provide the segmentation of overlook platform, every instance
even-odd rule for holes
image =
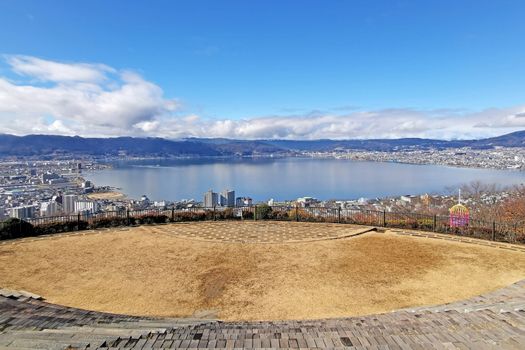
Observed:
[[[92,231],[0,242],[0,286],[7,288],[0,291],[0,348],[137,348],[339,348],[344,349],[521,348],[525,342],[525,253],[524,247],[424,232],[392,230],[377,232],[368,227],[339,224],[276,222],[202,222]],[[45,297],[42,301],[34,295],[12,291],[27,290]]]

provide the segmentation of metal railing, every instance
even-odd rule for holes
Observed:
[[[199,207],[179,209],[172,208],[166,209],[125,210],[96,213],[84,213],[56,216],[34,218],[24,220],[32,225],[32,235],[47,234],[96,228],[166,223],[171,222],[216,220],[256,220],[341,223],[428,231],[458,235],[510,243],[525,243],[525,223],[500,222],[471,219],[468,225],[463,227],[451,227],[449,223],[449,216],[430,215],[417,213],[378,211],[374,210],[315,207],[281,206],[256,205],[251,207],[229,208],[220,207],[206,208]],[[0,221],[0,240],[6,224]],[[24,236],[21,222],[18,236]]]

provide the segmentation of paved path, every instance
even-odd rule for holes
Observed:
[[[121,227],[70,232],[17,239],[0,241],[0,245],[16,245],[31,241],[59,239],[66,236],[91,235],[102,235],[109,231],[125,231],[134,230],[150,233],[170,235],[180,238],[204,241],[228,243],[295,243],[346,238],[360,235],[377,229],[371,226],[346,224],[282,221],[272,221],[270,226],[267,221],[214,221],[190,222],[150,225],[144,225],[132,227]]]
[[[246,220],[241,222],[227,221],[217,221],[181,223],[166,225],[146,226],[142,226],[132,229],[152,233],[172,235],[179,238],[228,243],[291,243],[308,242],[322,240],[345,238],[362,234],[376,229],[372,227],[346,224],[326,223],[292,222],[294,221],[272,221],[270,226],[267,221],[250,221]]]
[[[508,287],[482,296],[450,304],[431,307],[402,310],[386,314],[326,320],[269,322],[222,322],[211,320],[187,319],[159,319],[118,315],[81,310],[49,304],[33,295],[27,295],[0,290],[0,349],[110,349],[198,348],[205,349],[258,348],[379,349],[525,349],[525,280]]]

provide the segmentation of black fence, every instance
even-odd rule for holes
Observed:
[[[222,207],[208,208],[128,210],[114,211],[91,214],[78,214],[35,218],[22,221],[0,223],[0,239],[5,239],[55,233],[107,227],[130,226],[148,224],[159,224],[172,222],[234,220],[264,220],[310,222],[323,222],[364,225],[394,228],[421,230],[465,236],[501,242],[525,244],[525,223],[509,223],[471,219],[468,225],[461,227],[450,227],[449,216],[441,216],[412,213],[392,212],[358,209],[351,209],[316,207],[276,206],[258,205],[250,207],[236,208],[226,208]]]

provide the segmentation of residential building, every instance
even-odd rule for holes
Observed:
[[[25,205],[27,206],[22,206],[10,208],[10,217],[15,218],[22,219],[26,219],[34,217],[35,207],[31,205]]]
[[[62,200],[62,204],[64,213],[71,213],[75,212],[75,202],[77,201],[78,197],[77,195],[64,195]]]
[[[220,197],[220,203],[218,203],[222,206],[231,207],[235,207],[235,191],[226,189],[227,190],[223,190]]]
[[[204,196],[204,207],[214,207],[218,205],[218,194],[214,192],[211,189],[205,193]]]
[[[239,207],[248,207],[252,206],[253,202],[252,198],[248,197],[237,197],[236,200],[236,206]]]
[[[89,201],[85,200],[83,201],[76,201],[74,205],[74,210],[76,213],[83,212],[83,213],[88,212],[94,213],[98,212],[99,208],[98,202],[94,201]]]
[[[302,197],[297,199],[297,204],[302,207],[309,207],[319,203],[319,200],[315,199],[317,198],[309,197]]]
[[[51,180],[55,180],[61,178],[61,176],[55,173],[52,173],[48,172],[41,175],[41,177],[42,183],[46,183],[46,184]]]
[[[166,208],[167,204],[166,201],[154,201],[154,207],[159,208]]]
[[[57,202],[52,200],[52,201],[42,203],[41,206],[40,211],[40,215],[43,216],[54,216],[59,214],[61,210],[60,206]]]

